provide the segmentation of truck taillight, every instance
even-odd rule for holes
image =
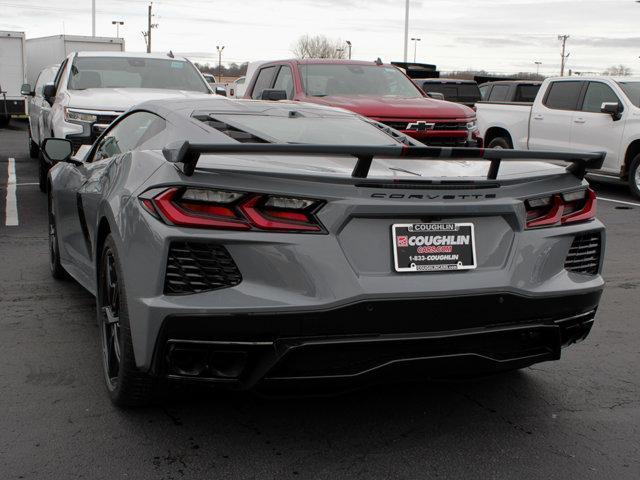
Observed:
[[[274,195],[227,191],[212,189],[172,187],[166,189],[149,191],[140,196],[141,205],[151,214],[168,224],[182,226],[200,228],[241,230],[260,230],[298,232],[322,232],[323,228],[315,216],[315,213],[323,203],[319,200]]]
[[[525,201],[525,206],[527,215],[526,224],[526,228],[529,229],[559,225],[580,222],[593,219],[596,213],[596,194],[591,188],[565,193],[560,193],[547,196],[529,199]]]

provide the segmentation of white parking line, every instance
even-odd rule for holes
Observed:
[[[16,191],[16,185],[15,160],[14,158],[8,158],[8,174],[6,195],[5,214],[5,226],[16,226],[19,224],[18,217]]]
[[[636,203],[624,201],[613,199],[606,198],[598,196],[597,199],[600,200],[607,201],[615,203],[626,204],[624,205],[639,206],[640,208],[640,203]]]

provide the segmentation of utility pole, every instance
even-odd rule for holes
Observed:
[[[152,19],[153,15],[152,12],[152,8],[153,2],[151,2],[148,7],[148,27],[147,32],[143,31],[142,34],[145,39],[147,46],[147,53],[151,53],[151,47],[152,29],[158,27],[158,23],[152,23]]]
[[[96,35],[96,4],[95,0],[92,0],[92,36],[95,37]]]
[[[217,79],[219,83],[221,82],[222,70],[221,60],[222,54],[223,49],[224,51],[225,46],[219,47],[221,46],[216,46],[217,52],[218,50],[219,59],[218,78],[219,79]]]
[[[348,47],[348,59],[351,59],[352,43],[348,40],[346,40],[346,43]]]
[[[417,43],[417,42],[422,40],[421,39],[422,38],[420,38],[415,37],[410,39],[414,42],[414,60],[413,58],[414,64],[416,61]]]
[[[148,7],[148,20],[147,41],[147,53],[151,53],[151,49],[152,31],[151,33],[152,27],[152,2],[151,2]]]
[[[408,34],[409,26],[409,12],[410,0],[406,0],[405,15],[405,19],[404,42],[404,62],[406,63],[407,62],[408,54],[408,50],[409,32]]]
[[[558,40],[562,41],[561,65],[561,69],[560,76],[564,76],[565,63],[567,58],[569,57],[569,54],[565,54],[566,41],[571,36],[564,34],[566,35],[558,35]]]

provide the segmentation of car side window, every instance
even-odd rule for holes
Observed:
[[[292,99],[294,95],[294,84],[293,75],[290,67],[285,65],[281,67],[277,75],[275,83],[273,88],[277,90],[283,90],[287,92],[287,99]]]
[[[619,98],[609,86],[600,82],[590,82],[587,88],[582,107],[582,111],[586,112],[601,113],[601,104],[607,102],[616,103],[621,103]]]
[[[251,99],[260,99],[264,90],[269,88],[276,68],[276,66],[271,66],[260,69],[252,92]]]
[[[489,101],[505,101],[507,100],[510,87],[509,85],[494,85],[489,97]]]
[[[96,147],[92,162],[99,161],[123,153],[136,149],[139,146],[149,141],[164,131],[166,127],[166,121],[158,116],[149,112],[135,112],[125,117],[109,129],[101,139]]]
[[[490,89],[490,86],[488,85],[484,85],[479,87],[480,92],[482,101],[483,100],[487,100]]]
[[[41,97],[43,93],[43,88],[46,84],[52,82],[52,77],[56,76],[53,74],[57,71],[54,69],[48,69],[43,70],[39,75],[36,81],[36,84],[34,88],[35,94],[37,97]]]
[[[579,81],[558,81],[550,83],[546,97],[543,102],[546,107],[551,109],[568,110],[578,110],[578,101],[582,90],[583,82]]]

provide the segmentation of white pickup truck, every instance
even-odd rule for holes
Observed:
[[[488,148],[513,148],[526,150],[581,151],[596,151],[607,152],[602,169],[590,172],[590,176],[622,180],[628,183],[633,193],[640,198],[640,78],[626,77],[581,77],[548,78],[544,81],[533,103],[477,102],[477,125]]]

